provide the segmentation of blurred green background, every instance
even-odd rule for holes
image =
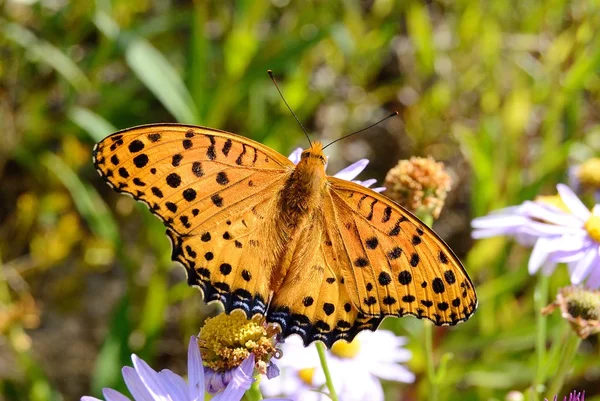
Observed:
[[[170,247],[162,225],[142,205],[117,194],[101,181],[91,162],[92,145],[114,130],[154,122],[179,122],[219,128],[251,137],[285,154],[307,142],[265,72],[272,68],[290,105],[317,139],[333,140],[398,110],[400,115],[367,132],[328,148],[330,173],[364,156],[372,161],[362,178],[375,177],[380,181],[399,158],[430,155],[445,162],[456,183],[436,228],[461,257],[477,286],[481,307],[471,320],[456,327],[435,329],[435,357],[448,362],[440,377],[441,400],[504,400],[510,391],[526,391],[533,381],[550,384],[559,364],[560,346],[569,327],[555,314],[548,319],[545,370],[536,369],[536,311],[570,281],[563,267],[549,280],[548,299],[543,294],[533,303],[537,279],[526,274],[529,251],[502,238],[473,242],[469,234],[469,220],[500,207],[554,192],[555,184],[566,180],[568,166],[598,154],[600,139],[598,104],[600,93],[600,0],[390,1],[190,1],[112,0],[82,1],[52,0],[0,0],[0,356],[0,400],[74,400],[85,394],[99,395],[100,387],[124,388],[119,373],[134,351],[157,368],[185,372],[185,341],[215,309],[202,304],[199,293],[185,284],[183,269],[170,261]],[[419,377],[414,385],[385,384],[389,400],[429,399],[420,320],[388,319],[384,325],[409,338],[414,357],[409,366]],[[600,400],[600,347],[596,335],[583,342],[564,390],[587,390],[588,399]]]

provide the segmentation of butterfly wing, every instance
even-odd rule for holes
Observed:
[[[172,258],[182,263],[187,271],[189,285],[199,286],[203,290],[205,301],[221,301],[227,310],[240,309],[252,314],[265,312],[269,291],[269,280],[264,269],[255,269],[260,241],[264,238],[264,216],[273,215],[273,193],[280,187],[293,165],[286,157],[252,140],[226,132],[200,127],[175,124],[157,124],[136,127],[118,132],[104,139],[94,149],[94,163],[102,178],[117,191],[129,194],[135,199],[146,203],[152,212],[163,220],[173,245]]]
[[[316,224],[308,229],[316,239],[304,242],[314,250],[310,265],[291,267],[290,272],[296,272],[293,280],[287,278],[274,297],[268,317],[281,325],[285,336],[294,333],[300,334],[306,344],[319,339],[329,346],[339,339],[351,340],[359,331],[366,329],[374,330],[385,316],[402,316],[410,314],[420,318],[426,318],[438,325],[453,325],[468,319],[476,309],[477,300],[473,285],[462,265],[450,249],[435,233],[409,212],[382,195],[357,184],[328,176],[330,187]]]

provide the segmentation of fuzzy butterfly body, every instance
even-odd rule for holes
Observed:
[[[375,330],[384,317],[411,315],[432,320],[436,325],[452,325],[468,319],[476,309],[477,299],[472,283],[457,257],[437,235],[413,215],[389,199],[363,186],[326,175],[322,145],[316,141],[303,154],[297,166],[284,156],[261,144],[234,134],[207,128],[175,124],[155,124],[120,131],[104,139],[94,148],[94,163],[103,179],[117,191],[126,193],[147,204],[151,211],[163,220],[173,245],[172,258],[185,266],[189,284],[201,288],[206,302],[221,301],[227,313],[240,308],[249,317],[258,314],[266,316],[267,321],[280,324],[283,335],[299,334],[306,344],[319,339],[329,346],[341,338],[350,341],[360,330]]]

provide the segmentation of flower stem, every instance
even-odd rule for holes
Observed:
[[[554,394],[558,394],[563,386],[566,377],[572,366],[572,363],[581,342],[581,339],[577,336],[575,332],[571,331],[568,335],[567,340],[562,352],[560,361],[556,375],[552,378],[552,382],[547,393],[547,396],[550,400]]]
[[[244,398],[248,401],[258,401],[263,400],[263,397],[259,387],[259,380],[257,380],[252,383],[250,389],[248,389],[244,395]]]
[[[437,401],[438,397],[438,382],[435,369],[435,364],[433,354],[433,324],[429,321],[424,320],[423,324],[424,332],[424,346],[427,364],[427,377],[429,382],[430,388],[428,399],[432,401]],[[426,213],[417,213],[417,217],[421,219],[428,227],[432,227],[434,220],[433,215]]]
[[[425,352],[427,360],[427,375],[430,386],[430,390],[428,396],[428,400],[437,401],[438,397],[438,390],[434,359],[433,358],[433,324],[429,321],[424,321],[424,344]]]
[[[547,326],[547,317],[540,312],[546,305],[548,301],[548,289],[549,277],[543,274],[539,274],[537,283],[534,294],[534,304],[536,315],[536,341],[535,345],[536,349],[536,370],[532,387],[532,391],[534,394],[534,399],[537,400],[540,392],[540,387],[544,384],[546,373],[546,348]]]
[[[338,401],[338,397],[333,384],[327,362],[326,358],[325,347],[323,343],[317,341],[316,346],[317,350],[326,381],[326,385],[329,391],[329,395],[332,401]]]

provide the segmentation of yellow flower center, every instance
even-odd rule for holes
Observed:
[[[312,386],[312,381],[315,369],[316,368],[303,368],[305,369],[300,369],[297,374],[300,379],[305,383],[310,386]]]
[[[358,339],[354,339],[353,341],[349,343],[345,341],[339,341],[334,344],[331,349],[331,352],[335,355],[341,358],[354,358],[358,353],[360,349],[360,342]]]
[[[599,243],[600,243],[600,216],[596,216],[592,215],[586,222],[584,226],[584,227],[587,231],[590,237],[595,241]]]
[[[571,214],[571,212],[563,201],[561,197],[558,195],[549,195],[545,196],[537,196],[535,199],[536,202],[543,203],[556,207],[562,211]]]
[[[586,161],[581,165],[577,174],[582,184],[597,188],[600,188],[600,158],[593,158]]]
[[[199,344],[204,365],[218,372],[224,372],[239,366],[248,356],[251,352],[255,354],[257,366],[261,366],[260,361],[268,362],[276,351],[275,342],[260,318],[248,320],[243,312],[235,311],[228,315],[223,313],[213,318],[207,319],[199,335]]]

